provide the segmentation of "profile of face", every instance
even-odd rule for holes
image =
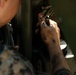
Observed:
[[[0,0],[0,27],[4,26],[4,25],[10,21],[15,15],[16,14],[19,7],[21,3],[21,0]]]

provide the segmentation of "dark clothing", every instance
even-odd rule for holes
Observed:
[[[69,70],[65,69],[61,69],[57,71],[54,75],[72,75]]]

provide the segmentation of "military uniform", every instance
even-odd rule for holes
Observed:
[[[33,68],[30,62],[27,59],[24,59],[24,57],[19,54],[17,51],[14,50],[10,50],[7,47],[4,47],[2,48],[1,46],[0,49],[1,52],[0,52],[0,75],[34,75]],[[1,49],[3,49],[2,51]],[[3,48],[4,48],[4,49]]]

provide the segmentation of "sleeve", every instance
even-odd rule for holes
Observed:
[[[72,75],[70,71],[66,69],[61,69],[57,71],[56,71],[54,75]]]

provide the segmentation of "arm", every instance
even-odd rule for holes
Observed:
[[[70,75],[70,70],[66,61],[60,48],[60,36],[59,29],[57,25],[57,23],[52,20],[48,19],[49,24],[48,22],[49,25],[47,25],[45,17],[44,19],[40,13],[39,15],[39,23],[40,27],[41,35],[43,41],[46,45],[48,49],[50,57],[51,67],[51,71],[53,75],[56,74],[57,75],[61,75],[63,73],[65,75]]]
[[[16,14],[21,2],[21,0],[0,0],[0,27],[1,27],[10,21],[15,15]]]
[[[51,67],[53,74],[55,73],[59,70],[64,69],[65,70],[69,70],[70,72],[70,70],[66,61],[64,57],[60,48],[60,46],[55,42],[53,41],[47,45],[47,47],[49,51],[50,57]]]

